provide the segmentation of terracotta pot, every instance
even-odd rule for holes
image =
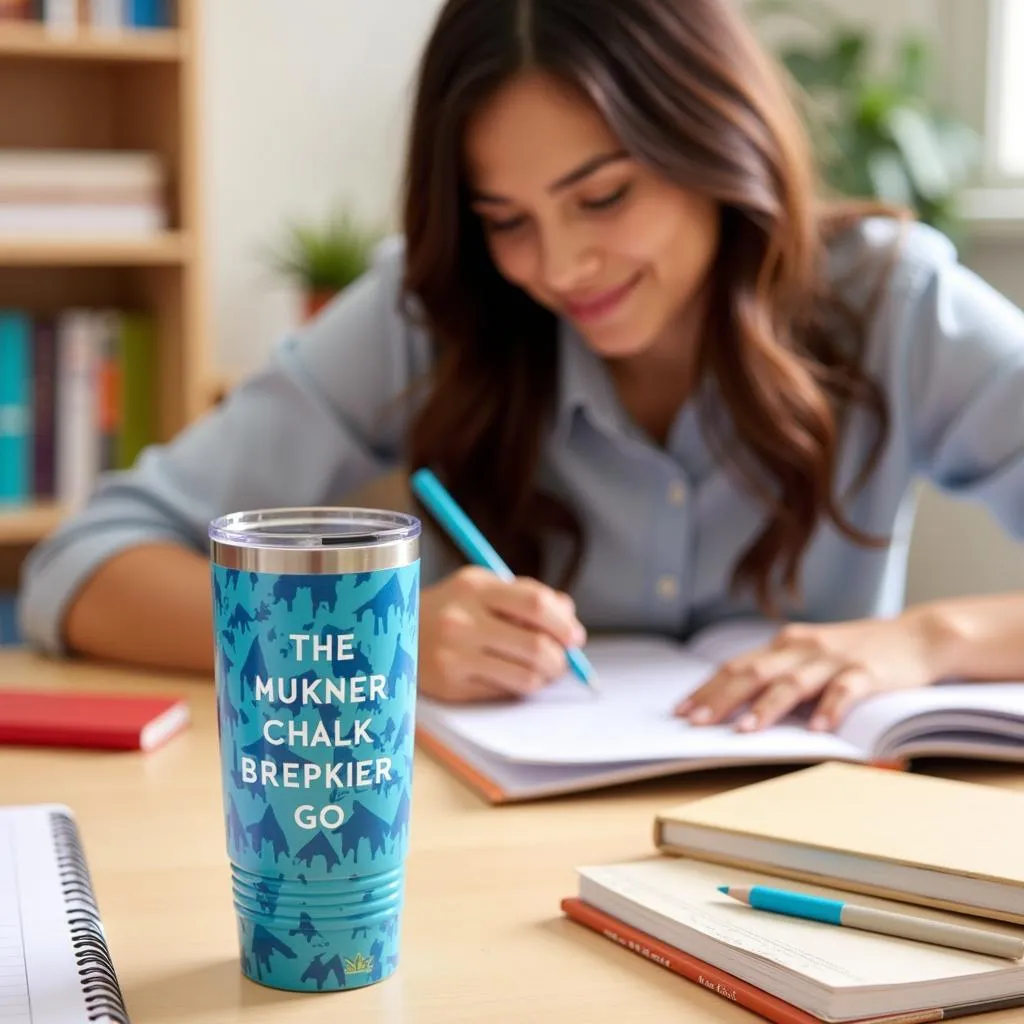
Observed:
[[[319,289],[306,292],[304,298],[303,312],[305,320],[309,320],[316,316],[325,305],[332,300],[338,291],[331,289]]]

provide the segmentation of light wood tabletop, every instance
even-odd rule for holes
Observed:
[[[194,722],[186,732],[150,755],[0,747],[0,803],[64,802],[76,811],[112,955],[134,1024],[258,1022],[332,1022],[388,1024],[511,1024],[687,1021],[752,1024],[754,1015],[562,918],[558,901],[575,890],[574,865],[650,854],[654,812],[664,806],[765,777],[768,771],[716,772],[532,804],[491,808],[421,752],[416,755],[401,966],[392,978],[366,989],[330,994],[294,994],[268,989],[243,978],[239,968],[222,816],[212,682],[44,660],[23,651],[0,652],[0,687],[155,692],[183,695],[190,701]],[[927,770],[950,776],[1024,789],[1024,772],[995,765],[933,762]],[[1018,1010],[984,1016],[992,1024],[1021,1021]]]

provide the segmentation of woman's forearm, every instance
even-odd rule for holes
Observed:
[[[197,553],[172,544],[153,544],[127,550],[103,565],[80,590],[64,621],[64,637],[70,649],[77,654],[153,668],[211,674],[213,663],[211,580],[208,560]]]
[[[912,607],[907,614],[924,620],[929,635],[933,637],[943,677],[981,681],[986,680],[1024,680],[1024,591],[1000,594],[974,596],[936,601]]]

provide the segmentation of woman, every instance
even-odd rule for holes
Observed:
[[[677,710],[698,724],[734,719],[741,729],[761,728],[811,700],[817,728],[837,725],[855,700],[879,689],[926,685],[944,677],[1024,677],[1024,599],[1018,594],[900,609],[910,524],[909,484],[917,473],[988,506],[1016,537],[1024,533],[1024,315],[962,267],[941,235],[876,210],[819,206],[807,144],[785,87],[726,0],[448,0],[424,55],[412,123],[402,241],[383,246],[372,270],[313,324],[285,341],[268,368],[169,446],[150,449],[130,472],[105,479],[87,508],[35,552],[28,565],[22,609],[28,634],[42,649],[206,671],[212,658],[205,529],[212,516],[241,508],[326,503],[396,466],[432,466],[519,574],[511,585],[475,569],[446,569],[427,551],[421,609],[421,690],[443,700],[480,700],[529,693],[565,672],[564,646],[583,641],[586,629],[661,631],[681,636],[718,619],[755,613],[798,621],[768,645],[731,662]]]

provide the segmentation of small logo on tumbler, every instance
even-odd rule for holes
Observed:
[[[346,958],[344,962],[345,973],[349,975],[368,973],[373,970],[374,962],[374,958],[361,952],[356,954],[353,958]]]

